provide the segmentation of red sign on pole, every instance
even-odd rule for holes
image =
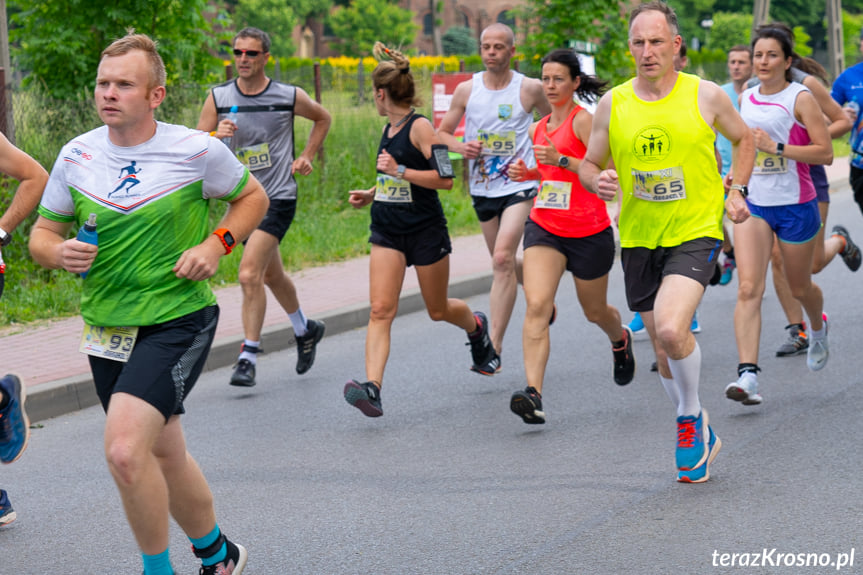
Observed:
[[[464,81],[471,79],[472,74],[468,73],[451,73],[449,74],[433,74],[432,79],[433,101],[432,107],[433,115],[433,122],[435,129],[438,129],[444,116],[449,109],[453,94],[457,85]],[[465,130],[465,124],[463,116],[454,134],[457,138],[463,138]]]

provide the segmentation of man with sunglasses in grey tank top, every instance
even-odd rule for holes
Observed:
[[[312,160],[324,141],[331,122],[330,114],[301,88],[275,81],[266,76],[265,67],[269,57],[270,38],[267,33],[255,28],[245,28],[234,37],[233,47],[238,77],[213,88],[203,106],[197,128],[223,140],[263,185],[270,200],[270,207],[261,225],[252,234],[246,243],[239,270],[239,280],[243,291],[242,317],[245,339],[230,384],[248,387],[255,386],[256,360],[261,348],[261,337],[267,300],[264,286],[269,288],[290,318],[296,339],[298,353],[297,374],[307,373],[314,361],[316,346],[324,334],[324,322],[307,319],[300,308],[295,286],[284,269],[279,246],[294,217],[297,199],[297,184],[293,174],[309,175],[313,170]],[[297,116],[311,120],[313,124],[305,149],[294,158],[294,120]],[[236,122],[229,119],[233,108]]]

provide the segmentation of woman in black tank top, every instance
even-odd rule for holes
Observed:
[[[417,104],[414,83],[407,57],[377,42],[373,51],[380,61],[372,75],[377,112],[390,120],[383,130],[377,163],[377,183],[369,190],[351,190],[349,200],[352,206],[360,208],[372,203],[370,274],[370,292],[371,310],[367,333],[365,361],[366,375],[363,381],[351,380],[344,387],[345,400],[370,417],[382,416],[380,392],[385,366],[389,355],[391,326],[397,311],[400,292],[407,266],[415,265],[422,295],[431,319],[457,325],[468,332],[474,371],[487,375],[495,373],[501,364],[488,335],[488,321],[483,313],[474,314],[464,301],[448,298],[450,242],[443,213],[436,190],[452,188],[452,171],[446,169],[448,160],[444,146],[440,166],[433,158],[433,148],[441,143],[428,119],[415,113],[413,106]]]

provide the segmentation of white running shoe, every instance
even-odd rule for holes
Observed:
[[[829,356],[828,333],[828,321],[827,314],[823,312],[822,317],[824,324],[824,334],[823,339],[816,340],[810,337],[810,345],[807,354],[807,366],[812,371],[818,371],[824,368],[827,362]]]
[[[726,388],[725,392],[727,398],[740,402],[744,405],[757,405],[762,403],[762,397],[757,391],[757,378],[755,374],[747,371],[740,375],[738,380],[729,384]]]

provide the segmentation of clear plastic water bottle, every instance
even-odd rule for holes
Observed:
[[[238,106],[233,105],[230,110],[226,118],[238,126]],[[232,137],[223,138],[223,142],[230,148],[232,147]]]
[[[77,234],[76,239],[82,242],[94,245],[98,245],[98,238],[96,220],[96,213],[91,213],[87,221],[82,225]],[[86,278],[89,270],[80,274],[82,278]]]

